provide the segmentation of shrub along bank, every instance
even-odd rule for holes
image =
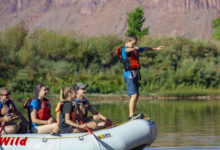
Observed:
[[[113,35],[94,37],[89,37],[77,36],[73,34],[60,34],[54,31],[47,31],[44,29],[37,29],[32,32],[27,31],[23,22],[13,27],[9,28],[5,31],[0,33],[0,86],[6,86],[14,92],[31,93],[37,83],[45,83],[49,88],[52,93],[58,93],[59,89],[67,85],[72,85],[80,81],[89,84],[88,93],[113,94],[125,94],[126,88],[123,78],[123,68],[119,60],[115,54],[117,47],[124,45],[124,40],[117,36]],[[166,46],[165,50],[154,52],[148,52],[142,53],[140,58],[142,79],[140,82],[141,86],[140,91],[143,95],[175,95],[179,96],[184,95],[204,95],[211,94],[218,95],[218,91],[220,87],[220,47],[216,44],[206,40],[198,39],[187,39],[183,37],[152,37],[146,36],[139,42],[138,46],[143,46],[156,47],[160,45]]]

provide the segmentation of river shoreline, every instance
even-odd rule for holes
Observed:
[[[139,96],[139,100],[220,100],[220,95],[217,95],[216,93],[212,95],[187,95],[183,96],[175,95],[168,96],[170,95],[165,95],[165,96],[157,94],[150,96],[152,95],[141,95]],[[108,94],[90,93],[86,96],[89,100],[94,101],[100,101],[104,100],[109,101],[117,101],[121,100],[125,101],[130,99],[130,97],[125,94]],[[31,97],[33,97],[33,94],[31,93],[15,93],[11,95],[11,99],[17,100],[20,101],[24,101]],[[49,99],[55,99],[53,100],[59,101],[59,95],[55,93],[51,93],[47,95]]]
[[[139,100],[220,100],[220,95],[213,96],[209,95],[211,96],[139,96]],[[130,98],[129,96],[123,95],[115,95],[111,94],[107,95],[103,94],[88,94],[87,96],[89,100],[110,100],[114,101],[114,100],[118,101],[119,100],[129,100]]]

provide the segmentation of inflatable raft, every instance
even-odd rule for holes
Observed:
[[[28,134],[18,134],[2,135],[0,138],[0,149],[7,150],[102,150],[122,150],[137,149],[141,149],[145,147],[150,145],[155,139],[157,135],[157,128],[155,124],[152,120],[144,119],[137,119],[135,120],[129,121],[120,125],[105,129],[93,132],[94,136],[92,134],[84,133],[73,133],[56,135],[44,134],[36,134],[32,133]]]

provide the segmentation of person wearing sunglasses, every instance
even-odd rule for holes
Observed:
[[[86,84],[84,84],[80,82],[79,82],[74,85],[74,88],[76,92],[76,98],[73,99],[72,102],[76,107],[77,108],[76,113],[76,121],[81,122],[81,121],[91,130],[96,130],[104,128],[112,125],[112,121],[107,118],[103,115],[95,110],[91,105],[86,97],[87,90],[85,89],[89,86]],[[74,131],[79,132],[83,132],[86,130],[81,128],[77,130]],[[88,116],[88,112],[89,112],[93,115],[92,116]],[[98,120],[102,121],[98,123],[97,122]]]
[[[2,133],[0,134],[8,134],[21,133],[25,133],[27,132],[27,128],[28,122],[23,115],[19,112],[14,103],[10,98],[10,94],[9,90],[5,87],[1,87],[0,90],[0,115],[1,129]]]

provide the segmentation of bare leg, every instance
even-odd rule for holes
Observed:
[[[96,122],[92,121],[88,122],[86,122],[85,125],[91,130],[96,130],[97,126]]]
[[[92,121],[91,121],[84,123],[89,129],[93,131],[94,130],[96,130],[98,126],[97,126],[96,122]],[[86,131],[85,129],[78,129],[74,128],[73,133],[87,132]]]
[[[51,123],[53,124],[42,125],[37,127],[38,132],[36,133],[43,134],[50,133],[50,132],[58,129],[59,128],[57,123]]]
[[[102,129],[106,127],[106,123],[104,122],[99,122],[101,123],[98,123],[96,131],[97,130]]]
[[[13,134],[17,133],[20,127],[19,125],[9,125],[5,126],[2,132],[2,134]]]
[[[133,116],[134,115],[136,106],[139,96],[138,94],[135,94],[131,95],[131,96],[129,104],[129,117]]]

